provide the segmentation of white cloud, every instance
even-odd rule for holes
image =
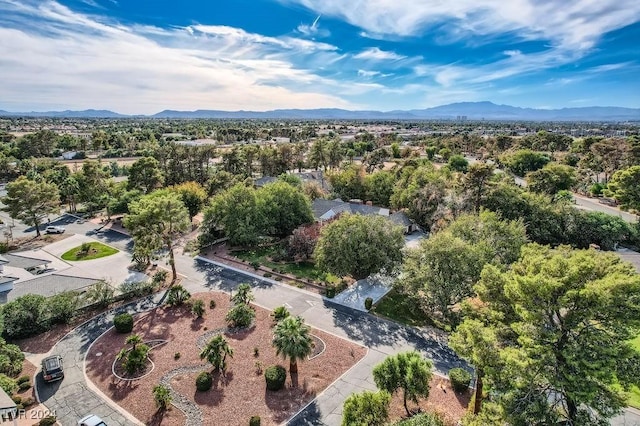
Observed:
[[[124,113],[153,113],[166,108],[179,109],[240,109],[263,110],[278,108],[351,107],[351,103],[338,95],[348,85],[319,76],[310,70],[319,65],[341,60],[341,56],[332,45],[290,37],[269,37],[230,27],[198,25],[169,29],[145,26],[126,26],[101,18],[77,13],[55,2],[17,2],[8,0],[0,3],[0,79],[11,84],[0,84],[0,98],[3,109],[17,110],[32,109],[62,109],[105,108]],[[351,90],[364,92],[363,86]]]
[[[361,77],[369,78],[377,76],[382,74],[378,71],[374,71],[366,70],[359,69],[357,72],[357,75]]]
[[[330,36],[330,32],[326,29],[319,27],[319,21],[322,15],[318,15],[311,25],[305,24],[301,24],[297,27],[297,31],[302,34],[308,37],[326,37]]]
[[[416,36],[420,35],[446,21],[447,25],[441,28],[450,32],[453,37],[465,39],[475,35],[489,35],[511,33],[525,40],[549,40],[557,47],[585,50],[591,48],[604,33],[626,26],[640,20],[640,3],[636,0],[578,0],[567,2],[528,0],[458,0],[451,2],[436,0],[355,0],[348,2],[341,0],[280,0],[284,2],[300,4],[318,13],[341,18],[364,30],[364,35]]]
[[[379,61],[394,61],[399,60],[407,58],[406,57],[390,51],[384,51],[377,47],[372,47],[361,52],[353,56],[356,59],[370,60]]]

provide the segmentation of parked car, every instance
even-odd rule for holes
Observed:
[[[77,423],[78,426],[107,426],[105,422],[99,417],[95,415],[91,414],[90,414],[79,420]]]
[[[44,381],[48,383],[53,381],[62,380],[64,376],[62,357],[59,355],[53,355],[48,357],[47,357],[42,360],[42,373]]]
[[[65,228],[61,226],[47,226],[45,229],[45,233],[50,234],[50,233],[61,234],[65,232]]]

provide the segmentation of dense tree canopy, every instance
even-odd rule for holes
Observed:
[[[356,279],[362,279],[380,271],[391,272],[398,265],[402,258],[401,250],[404,245],[402,228],[394,225],[385,218],[378,216],[368,216],[356,214],[343,214],[336,220],[332,222],[322,229],[314,254],[315,259],[318,266],[338,276],[345,276],[349,275]]]
[[[382,391],[375,392],[366,391],[359,393],[354,393],[347,397],[343,405],[342,426],[383,426],[387,424],[389,407],[391,396],[388,392]]]
[[[630,209],[640,211],[640,165],[637,165],[615,172],[608,184],[607,190],[607,194],[616,199],[620,204],[621,208],[626,209]]]
[[[550,163],[538,170],[531,172],[526,175],[527,186],[531,191],[553,195],[562,190],[570,190],[576,181],[575,171],[573,167],[568,166],[555,163]]]
[[[629,264],[622,262],[616,255],[583,250],[573,250],[565,246],[556,249],[533,244],[523,247],[521,259],[505,272],[491,265],[484,268],[480,282],[474,287],[479,299],[467,305],[468,316],[451,338],[450,345],[462,356],[472,361],[491,384],[491,402],[483,404],[482,415],[498,417],[512,425],[546,424],[597,425],[616,414],[625,404],[625,398],[616,385],[626,389],[630,384],[640,384],[640,355],[627,342],[640,333],[640,278]]]

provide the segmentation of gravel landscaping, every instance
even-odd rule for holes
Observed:
[[[230,306],[228,294],[210,292],[193,296],[203,300],[208,308],[210,299],[217,301],[215,309],[207,309],[203,319],[196,319],[187,306],[172,308],[163,306],[137,318],[134,330],[145,340],[163,339],[169,342],[153,349],[150,356],[155,365],[154,370],[142,379],[127,382],[119,380],[111,374],[112,363],[119,350],[124,346],[127,335],[117,333],[112,329],[94,343],[86,358],[86,373],[90,380],[107,395],[145,424],[180,425],[216,424],[227,425],[247,425],[252,415],[260,415],[263,425],[276,425],[288,419],[365,355],[366,348],[315,329],[311,332],[326,343],[325,352],[312,359],[299,362],[299,372],[296,378],[288,375],[286,388],[277,392],[267,391],[262,371],[271,365],[280,364],[288,368],[288,361],[276,356],[275,350],[271,345],[273,320],[267,310],[256,306],[256,321],[250,329],[230,332],[226,331],[224,318]],[[233,358],[227,359],[228,367],[225,377],[214,373],[214,384],[211,390],[197,393],[194,380],[200,371],[211,371],[211,367],[200,360],[199,354],[204,335],[210,336],[223,329],[223,334],[234,351]],[[175,405],[165,413],[157,413],[152,396],[152,388],[160,382],[170,385],[173,391]],[[181,409],[190,415],[188,420]]]

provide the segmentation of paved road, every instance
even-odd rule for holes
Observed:
[[[585,210],[603,212],[611,215],[620,217],[627,222],[632,223],[638,222],[638,216],[621,210],[617,207],[614,207],[599,203],[597,199],[587,197],[574,193],[574,197],[576,202],[576,205]]]
[[[88,414],[95,414],[102,418],[108,425],[130,426],[140,424],[132,416],[128,416],[118,407],[95,392],[95,387],[88,385],[84,372],[84,361],[91,344],[101,335],[112,326],[114,316],[125,311],[133,313],[146,311],[158,306],[161,295],[154,295],[139,302],[133,303],[100,315],[83,324],[72,331],[54,346],[51,353],[60,354],[63,358],[65,376],[63,380],[49,384],[45,384],[40,373],[36,379],[36,387],[39,399],[50,410],[56,413],[58,421],[64,426],[75,426],[78,420]]]
[[[221,265],[179,254],[176,258],[177,269],[185,278],[183,283],[191,292],[208,291],[233,291],[241,282],[251,282],[258,305],[271,309],[284,304],[295,315],[300,315],[312,326],[362,344],[370,348],[365,358],[324,391],[308,406],[290,421],[290,425],[340,425],[343,400],[352,392],[375,388],[371,375],[372,367],[390,354],[409,349],[417,349],[433,360],[436,371],[444,374],[453,366],[466,366],[448,347],[445,340],[436,335],[396,324],[346,307],[336,305],[319,295],[259,277]],[[83,374],[84,357],[91,343],[112,325],[113,312],[95,318],[76,329],[57,344],[53,351],[63,354],[67,375],[63,381],[50,385],[39,382],[37,386],[41,399],[49,409],[56,411],[63,426],[74,425],[77,419],[90,412],[95,413],[106,419],[108,424],[123,425],[135,424],[134,420],[128,418],[94,392]],[[122,234],[112,231],[101,236],[111,244],[123,249],[130,248],[130,240]],[[624,417],[611,424],[618,426],[640,425],[640,415],[635,411],[626,411]],[[87,222],[68,224],[68,230],[93,235],[96,225]],[[158,299],[153,300],[139,306],[127,306],[128,311],[138,311],[153,308]]]

